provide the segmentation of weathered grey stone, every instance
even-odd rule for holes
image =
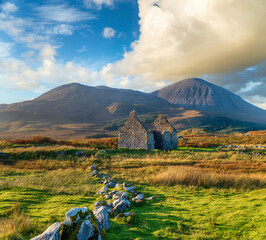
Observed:
[[[101,188],[97,193],[98,194],[106,194],[108,190],[109,189],[105,186]]]
[[[109,218],[108,209],[104,207],[99,207],[101,208],[96,208],[93,212],[96,218],[100,224],[101,227],[105,230],[106,230],[110,229],[111,225]]]
[[[153,145],[148,142],[154,140],[150,137],[148,137],[149,133],[147,130],[137,118],[136,115],[135,111],[130,112],[130,117],[123,127],[119,129],[118,140],[118,147],[121,148],[131,148],[129,149],[137,148],[148,149],[148,146]]]
[[[93,171],[97,169],[96,164],[95,164],[90,167],[91,171]]]
[[[105,174],[103,173],[99,173],[97,177],[102,178],[106,177],[105,176]]]
[[[77,235],[77,239],[80,240],[87,240],[92,237],[93,237],[95,233],[93,232],[95,231],[94,228],[89,220],[85,220],[81,225],[79,231]]]
[[[121,212],[120,213],[124,211],[126,209],[130,208],[130,201],[122,198],[121,198],[114,200],[113,205],[113,210],[117,212]]]
[[[155,198],[155,196],[152,196],[148,198],[145,200],[151,201],[149,200],[154,200]]]
[[[115,188],[116,186],[116,182],[115,181],[111,181],[109,182],[105,185],[109,188]]]
[[[86,154],[82,151],[78,151],[74,154],[78,157],[84,157],[85,155]]]
[[[96,203],[95,201],[94,207],[96,208],[97,207],[101,207],[103,205],[103,201],[97,201]]]
[[[115,187],[118,189],[122,188],[122,184],[118,183],[117,182]]]
[[[128,195],[123,191],[122,191],[115,193],[113,196],[113,200],[119,199],[120,198],[124,199],[128,199]]]
[[[135,200],[144,200],[144,194],[140,194],[138,195],[131,200],[137,201]]]
[[[109,193],[109,194],[113,196],[113,195],[119,191],[116,190],[114,190]]]
[[[117,215],[118,220],[120,218],[131,216],[135,216],[137,214],[133,212],[132,213],[128,212],[123,212],[125,213],[121,213]]]
[[[109,177],[108,175],[103,175],[102,178],[106,180],[110,178]]]
[[[113,198],[112,197],[112,196],[108,194],[107,193],[104,197],[107,199]]]
[[[130,117],[123,127],[119,129],[118,140],[118,147],[124,147],[132,149],[135,148],[140,148],[153,150],[154,148],[167,150],[170,149],[175,149],[177,146],[177,133],[175,129],[168,121],[163,115],[158,115],[158,118],[154,122],[154,129],[148,131],[137,118],[135,111],[130,112]]]
[[[128,187],[124,187],[124,190],[130,193],[134,193],[136,191],[136,187],[135,186],[132,186]]]
[[[125,209],[126,208],[124,203],[122,201],[118,203],[113,209],[115,211],[119,213],[123,212]]]
[[[74,208],[70,210],[65,214],[65,218],[64,223],[66,225],[71,225],[72,223],[71,217],[77,216],[76,217],[75,223],[76,222],[77,222],[81,219],[78,213],[80,211],[82,211],[84,213],[88,211],[88,208],[86,207],[82,208]]]
[[[97,176],[98,174],[97,170],[95,170],[93,171],[91,176],[94,177],[92,176]]]
[[[46,229],[43,233],[32,239],[30,240],[59,240],[60,238],[60,232],[61,224],[60,222],[56,222]]]

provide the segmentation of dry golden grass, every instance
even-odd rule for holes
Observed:
[[[1,219],[0,220],[0,239],[15,240],[19,240],[24,238],[21,236],[29,235],[37,231],[35,224],[33,224],[29,216],[25,215],[24,213],[20,211],[18,207],[15,207],[12,211],[11,215],[8,217]]]
[[[159,173],[152,178],[152,182],[156,184],[171,186],[178,185],[194,186],[210,188],[211,187],[234,188],[238,189],[257,188],[262,188],[266,187],[266,179],[265,175],[259,174],[247,174],[241,173],[243,174],[231,173],[222,173],[211,171],[205,171],[201,169],[193,167],[170,167],[164,171]]]

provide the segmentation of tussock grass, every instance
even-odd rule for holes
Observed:
[[[11,209],[12,213],[8,217],[0,219],[0,239],[7,240],[17,240],[24,239],[24,237],[22,236],[29,235],[30,235],[37,232],[37,228],[33,222],[31,221],[30,217],[24,214],[17,205]]]
[[[209,188],[213,187],[224,188],[249,189],[263,188],[266,187],[266,179],[265,175],[255,174],[247,174],[241,173],[243,174],[229,173],[220,173],[212,171],[205,171],[198,168],[192,167],[172,167],[164,171],[159,173],[152,178],[152,182],[156,184],[170,186],[178,185],[195,186]]]

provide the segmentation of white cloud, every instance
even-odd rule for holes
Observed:
[[[266,50],[265,46],[266,38],[265,32],[266,26],[264,7],[264,0],[244,0],[240,1],[236,0],[162,0],[151,1],[139,0],[140,34],[139,40],[132,44],[133,51],[125,53],[123,60],[113,64],[111,69],[115,75],[130,76],[142,76],[148,81],[160,81],[164,80],[175,81],[188,77],[198,76],[204,74],[217,74],[245,68],[257,64],[266,58]]]
[[[113,7],[114,5],[114,1],[116,0],[83,0],[83,2],[86,8],[96,8],[101,9],[103,5],[109,7]]]
[[[50,21],[62,22],[67,23],[72,23],[81,21],[94,19],[95,17],[94,15],[88,12],[82,11],[78,9],[73,7],[69,7],[65,4],[60,4],[62,5],[44,5],[37,8],[35,9],[39,12],[39,16],[44,19]]]
[[[60,25],[56,25],[51,28],[51,29],[47,31],[47,34],[64,35],[66,36],[71,35],[73,34],[74,28],[73,26],[65,24],[58,24]]]
[[[0,8],[1,10],[7,13],[12,12],[16,12],[18,8],[17,7],[17,6],[12,3],[8,2],[6,2],[2,4],[1,3]]]
[[[10,56],[11,44],[6,42],[1,42],[0,40],[0,58],[5,58]]]
[[[113,28],[109,27],[105,27],[103,30],[103,37],[107,39],[110,39],[114,37],[115,35],[115,30]]]
[[[77,52],[87,52],[88,51],[87,47],[83,45],[82,48],[78,49]]]
[[[43,90],[48,90],[46,86],[50,88],[63,84],[73,82],[78,82],[88,84],[97,84],[97,81],[100,85],[99,73],[96,71],[92,71],[88,68],[79,66],[73,62],[62,63],[56,60],[56,52],[55,48],[48,44],[45,44],[40,50],[38,61],[35,63],[35,67],[25,64],[27,63],[11,57],[4,59],[0,57],[0,87],[5,88],[20,90],[29,90],[39,92],[41,88]]]

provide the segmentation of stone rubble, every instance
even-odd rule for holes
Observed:
[[[102,229],[106,231],[111,228],[110,217],[116,215],[116,218],[122,218],[135,217],[137,213],[125,211],[130,208],[131,204],[130,200],[137,202],[144,202],[144,194],[139,194],[137,195],[135,186],[131,186],[125,182],[122,184],[109,177],[109,176],[102,173],[98,173],[96,165],[95,164],[90,167],[92,173],[92,177],[96,176],[96,177],[104,179],[101,183],[104,185],[97,193],[98,194],[106,199],[95,202],[93,211],[86,207],[80,208],[73,208],[66,212],[64,221],[61,223],[57,222],[50,226],[45,232],[34,238],[31,240],[56,240],[65,239],[90,240],[94,239],[101,240],[104,238]],[[152,200],[156,197],[152,196],[145,200]],[[60,231],[62,228],[62,236],[60,236]],[[111,188],[117,188],[110,191]],[[131,195],[135,195],[134,199]]]

